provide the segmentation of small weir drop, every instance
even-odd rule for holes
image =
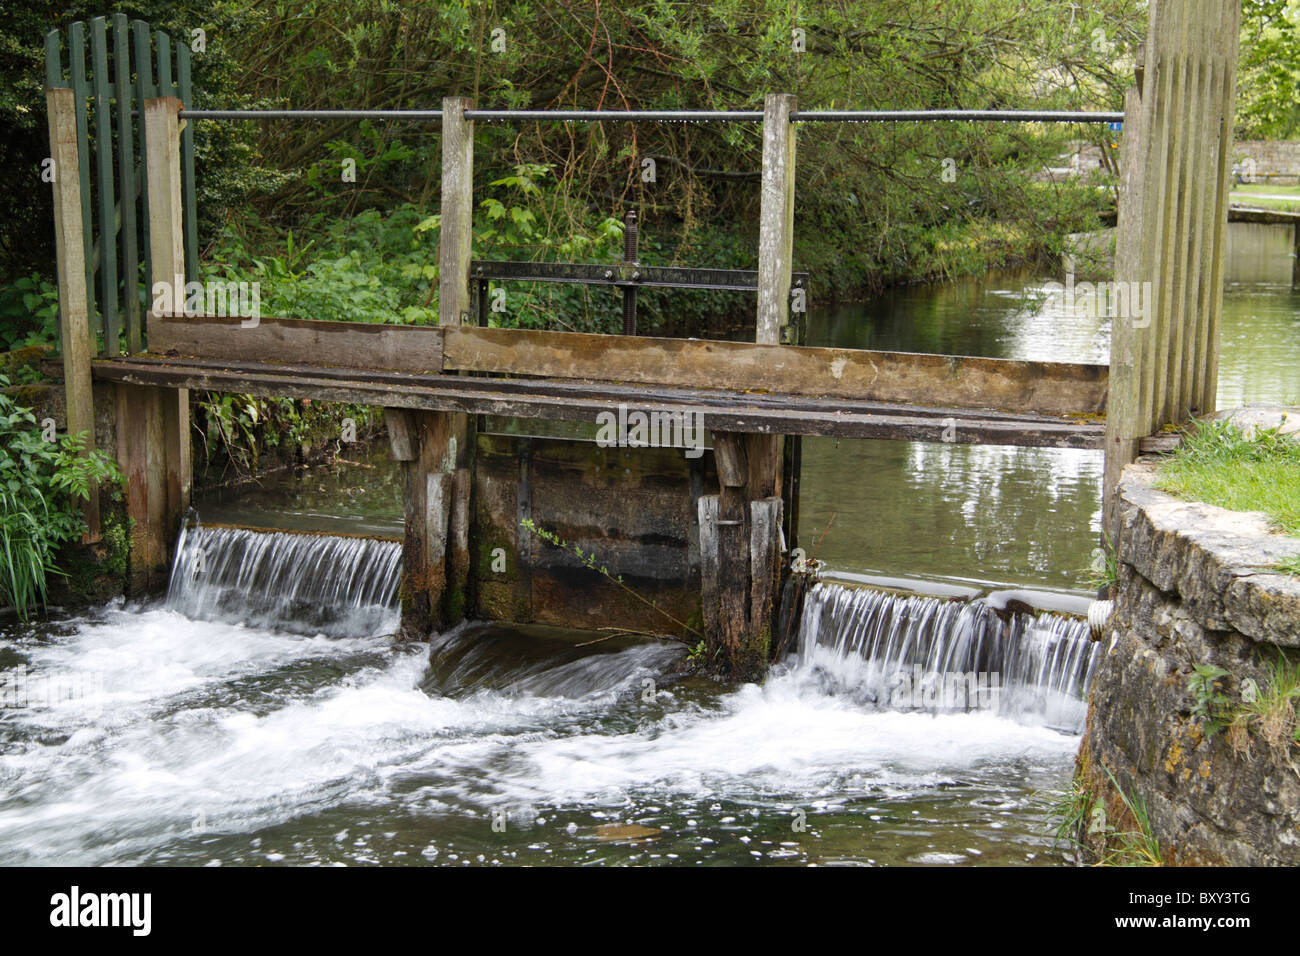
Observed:
[[[958,601],[820,583],[811,588],[803,609],[798,667],[815,675],[825,691],[882,709],[960,712],[980,710],[1072,733],[1081,733],[1085,722],[1087,691],[1100,654],[1085,621],[1050,613],[1000,612],[984,600]]]
[[[193,619],[223,621],[304,633],[324,633],[334,636],[360,636],[391,631],[396,627],[402,547],[396,542],[369,538],[203,526],[184,527],[177,542],[166,606]]]

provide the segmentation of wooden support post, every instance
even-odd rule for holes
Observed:
[[[1221,332],[1220,327],[1227,256],[1227,219],[1230,206],[1231,174],[1241,7],[1235,0],[1215,0],[1210,38],[1210,56],[1217,69],[1203,121],[1217,129],[1217,212],[1207,239],[1212,242],[1210,284],[1207,296],[1208,327],[1202,346],[1203,354],[1193,357],[1204,369],[1198,377],[1201,387],[1199,407],[1202,416],[1217,411],[1217,394]]]
[[[394,460],[401,462],[408,462],[415,459],[418,448],[418,438],[415,431],[414,413],[404,409],[385,407],[384,412],[384,419]]]
[[[403,465],[405,527],[401,592],[401,635],[408,640],[425,640],[431,631],[456,622],[463,614],[465,596],[454,592],[465,585],[455,578],[461,560],[468,564],[467,519],[456,516],[459,486],[468,479],[466,471],[455,467],[459,451],[455,428],[460,415],[441,412],[405,411],[397,415],[386,409],[391,441]],[[456,550],[463,546],[467,555],[462,560]]]
[[[179,99],[175,97],[160,97],[147,100],[145,104],[146,166],[149,200],[150,247],[149,251],[154,288],[149,291],[152,298],[165,287],[174,313],[184,312],[185,293],[184,256],[180,167]]]
[[[166,465],[164,397],[168,390],[150,386],[118,384],[116,390],[117,457],[125,479],[127,517],[132,521],[129,590],[133,593],[147,593],[165,585],[168,569],[167,532],[165,522],[169,504]]]
[[[702,619],[706,638],[725,675],[736,680],[759,680],[766,670],[771,643],[773,609],[780,580],[780,544],[782,505],[780,494],[782,457],[780,436],[754,434],[714,433],[714,450],[719,474],[720,494],[699,498]]]
[[[788,94],[768,94],[764,106],[756,341],[763,344],[776,344],[783,341],[788,327],[792,264],[795,182],[795,130],[789,116],[796,107],[796,97]]]
[[[75,99],[72,89],[52,88],[47,90],[48,125],[54,173],[53,198],[60,314],[60,349],[62,354],[67,414],[68,434],[86,433],[85,451],[95,449],[94,414],[90,365],[91,349],[81,197]],[[84,541],[92,542],[100,539],[99,489],[93,485],[83,511],[88,526]]]
[[[1122,469],[1137,457],[1139,439],[1148,433],[1149,405],[1141,388],[1141,370],[1153,352],[1151,302],[1148,294],[1146,317],[1137,320],[1133,313],[1114,317],[1112,325],[1106,430],[1104,450],[1103,529],[1112,542],[1118,539],[1116,490]],[[1142,282],[1146,274],[1143,267],[1144,169],[1151,139],[1142,125],[1146,117],[1138,90],[1131,87],[1127,92],[1121,156],[1121,183],[1116,234],[1115,281],[1121,283]]]
[[[439,250],[439,325],[446,327],[473,323],[468,317],[470,306],[469,272],[472,244],[473,172],[474,124],[463,115],[472,106],[472,100],[461,97],[447,97],[442,100],[442,161],[441,220]]]
[[[1293,271],[1292,281],[1294,287],[1300,289],[1300,222],[1298,222],[1294,228]]]
[[[759,680],[766,671],[770,651],[774,600],[781,581],[780,541],[782,508],[783,436],[776,435],[720,433],[714,433],[714,454],[719,476],[720,494],[699,499],[702,586],[702,617],[707,639],[731,680]],[[792,269],[795,166],[795,132],[789,116],[796,106],[796,98],[785,93],[766,96],[764,112],[756,343],[773,345],[790,342],[789,310]]]
[[[469,268],[472,251],[474,124],[463,115],[472,107],[472,100],[462,97],[448,97],[443,99],[441,223],[439,250],[439,325],[449,327],[472,324]],[[454,454],[448,468],[450,476],[447,486],[448,506],[445,545],[445,586],[440,598],[439,619],[442,625],[454,624],[463,617],[471,584],[471,565],[468,540],[471,521],[475,429],[472,417],[462,414],[448,416],[448,427]]]
[[[1114,317],[1107,412],[1106,459],[1103,496],[1104,528],[1114,541],[1119,531],[1115,495],[1121,470],[1137,456],[1140,440],[1169,424],[1179,425],[1215,410],[1231,155],[1240,8],[1236,0],[1204,0],[1198,5],[1162,2],[1150,4],[1147,41],[1140,71],[1141,97],[1131,90],[1126,101],[1122,190],[1116,239],[1115,281],[1129,294],[1117,300],[1128,307]]]
[[[119,440],[119,461],[127,477],[127,513],[134,518],[131,551],[133,587],[153,589],[165,583],[168,549],[177,532],[181,517],[190,504],[192,479],[188,390],[118,385],[118,429],[128,440]],[[183,311],[185,277],[181,215],[179,98],[163,97],[145,102],[146,176],[150,198],[149,209],[150,265],[155,284],[166,283],[176,311]]]

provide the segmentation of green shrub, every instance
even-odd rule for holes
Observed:
[[[8,602],[24,619],[34,606],[45,603],[48,574],[60,573],[52,557],[60,544],[77,539],[86,529],[79,504],[89,499],[92,483],[120,482],[121,476],[114,461],[101,451],[83,454],[85,435],[66,435],[47,442],[45,432],[30,409],[18,405],[4,390],[10,383],[8,377],[0,373],[0,600]]]

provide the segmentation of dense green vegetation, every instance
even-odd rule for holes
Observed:
[[[1236,131],[1238,139],[1300,139],[1300,98],[1295,94],[1300,82],[1300,0],[1242,0],[1242,35],[1238,69]]]
[[[38,0],[0,11],[0,167],[10,182],[32,184],[0,195],[0,348],[56,342],[50,192],[38,178],[46,144],[42,40],[47,29],[119,9],[184,39],[201,26],[208,42],[193,58],[197,107],[402,108],[437,105],[445,95],[465,95],[484,107],[757,109],[768,91],[792,91],[803,108],[1021,107],[1119,109],[1146,26],[1143,0],[1045,1],[984,0],[938,5],[920,0],[856,0],[812,6],[765,0],[647,1],[595,4],[518,0],[412,5],[390,0],[135,0],[114,5]],[[261,283],[263,313],[362,321],[424,323],[436,317],[440,141],[435,124],[344,121],[195,124],[203,270],[209,275]],[[813,273],[812,303],[864,296],[886,284],[979,272],[1009,262],[1054,261],[1070,233],[1096,227],[1110,178],[1045,183],[1038,174],[1082,140],[1104,143],[1104,128],[947,124],[805,124],[799,131],[796,267]],[[638,124],[480,123],[476,132],[475,256],[494,258],[611,261],[621,255],[622,215],[635,206],[642,222],[642,262],[752,268],[755,263],[761,136],[754,124]],[[1295,128],[1296,0],[1249,0],[1244,4],[1240,135],[1289,135]],[[512,285],[494,324],[604,331],[618,327],[618,297],[604,289]],[[640,296],[641,329],[652,333],[717,337],[746,335],[750,297],[657,291]],[[262,420],[240,423],[218,397],[202,397],[193,417],[209,464],[247,468],[258,453],[230,439],[263,429]]]
[[[87,529],[79,505],[88,499],[92,483],[117,483],[122,479],[114,461],[102,452],[82,454],[85,435],[50,436],[28,408],[18,405],[5,390],[11,385],[8,376],[0,373],[0,603],[14,607],[22,617],[45,600],[49,574],[60,573],[53,557],[60,546],[76,539]]]
[[[119,6],[181,37],[201,25],[209,42],[195,58],[197,105],[384,108],[436,105],[445,94],[466,94],[483,106],[753,109],[770,90],[796,92],[802,107],[1117,107],[1144,26],[1139,0],[1098,0],[1089,10],[1052,0],[1029,12],[1016,0],[983,0],[939,7],[916,0],[853,2],[805,10],[772,1],[687,4],[656,0],[618,5],[465,2],[416,8],[386,0],[343,3],[157,2]],[[1090,225],[1101,197],[1075,184],[1043,185],[1030,176],[1061,153],[1069,138],[1101,136],[1100,130],[1005,126],[875,124],[806,127],[800,132],[799,265],[817,274],[816,296],[859,295],[883,283],[984,268],[989,261],[1054,252],[1065,233]],[[479,239],[509,258],[613,256],[617,242],[613,221],[634,204],[655,244],[646,259],[744,266],[753,256],[761,136],[753,124],[479,124],[476,147],[481,219],[510,229],[479,224]],[[261,263],[298,258],[315,302],[353,315],[375,250],[410,240],[410,217],[425,223],[423,250],[434,247],[440,153],[436,127],[406,123],[276,123],[197,125],[202,241],[208,262],[237,245]],[[19,182],[35,177],[45,154],[40,43],[44,30],[102,10],[46,1],[0,15],[10,47],[0,64],[0,119],[14,134],[2,159]],[[11,277],[49,272],[49,200],[26,219],[0,217],[0,270]],[[423,260],[413,271],[377,275],[408,322],[428,306]],[[303,280],[259,269],[275,303],[303,292]],[[572,294],[548,305],[580,321],[589,303]],[[343,160],[356,161],[356,182],[343,181]],[[642,181],[644,159],[655,160],[655,182]],[[386,229],[372,221],[343,226],[373,209]],[[504,321],[531,321],[527,307]],[[361,304],[386,313],[388,300]]]

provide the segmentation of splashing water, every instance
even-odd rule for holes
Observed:
[[[1055,785],[1066,773],[1078,739],[1042,725],[1067,725],[1034,697],[1040,688],[1071,698],[1082,657],[1066,619],[1025,618],[1003,635],[990,608],[942,606],[823,586],[809,595],[801,650],[775,668],[766,684],[730,688],[670,676],[685,647],[669,642],[469,622],[421,646],[391,640],[397,551],[383,542],[200,528],[180,543],[167,604],[141,608],[117,604],[50,628],[0,635],[0,674],[75,685],[75,693],[35,695],[0,710],[0,864],[529,863],[1052,863],[1039,788]],[[952,668],[999,660],[1008,686],[1030,689],[1029,703],[952,713],[884,709],[865,695],[853,669],[871,664],[873,657]]]
[[[1085,621],[1052,614],[1000,613],[983,600],[957,601],[819,583],[809,590],[804,606],[798,666],[821,683],[827,693],[850,695],[857,703],[886,709],[960,712],[982,710],[1077,734],[1085,724],[1087,691],[1100,654]]]
[[[395,628],[402,547],[396,542],[365,538],[302,533],[266,532],[234,528],[183,528],[177,543],[166,605],[192,619],[237,622],[305,633],[356,634]]]

